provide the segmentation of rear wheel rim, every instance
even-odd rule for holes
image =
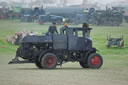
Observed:
[[[94,56],[93,58],[92,56],[91,63],[92,65],[97,67],[98,66],[101,64],[101,60],[100,60],[99,56]]]
[[[56,61],[54,57],[52,56],[48,56],[45,60],[45,64],[47,67],[51,67],[55,65]]]

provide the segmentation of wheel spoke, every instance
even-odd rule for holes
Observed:
[[[94,56],[91,60],[91,64],[95,66],[98,66],[101,62],[99,57],[98,56]]]
[[[54,57],[50,56],[48,56],[45,61],[46,66],[50,67],[54,65],[55,64],[55,60]]]

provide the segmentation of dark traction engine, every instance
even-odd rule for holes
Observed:
[[[48,35],[48,34],[40,36],[35,35],[33,36],[26,36],[23,40],[21,44],[17,50],[15,59],[14,59],[8,63],[11,64],[28,63],[35,63],[35,64],[38,68],[47,69],[52,69],[56,68],[57,65],[60,65],[60,67],[63,63],[71,61],[71,62],[75,62],[76,61],[80,63],[81,67],[86,68],[90,68],[97,69],[101,67],[103,63],[103,61],[102,57],[98,54],[96,53],[96,49],[92,47],[92,41],[89,36],[91,28],[84,29],[82,28],[77,28],[73,27],[71,28],[65,29],[61,29],[60,32],[60,34],[56,35]],[[23,59],[25,60],[23,61],[19,60],[19,57]]]

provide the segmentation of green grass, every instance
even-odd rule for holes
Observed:
[[[44,84],[51,85],[65,85],[70,83],[72,85],[86,85],[84,84],[91,85],[93,84],[98,85],[128,85],[128,81],[127,83],[128,77],[128,24],[122,24],[122,25],[118,27],[110,26],[89,26],[93,28],[91,32],[91,38],[93,41],[93,46],[99,50],[99,52],[103,57],[104,63],[101,69],[97,70],[89,69],[82,69],[79,65],[78,63],[68,63],[63,65],[62,68],[58,67],[57,69],[53,70],[41,70],[36,68],[35,65],[31,64],[10,65],[7,64],[11,59],[15,57],[15,53],[18,46],[13,45],[7,42],[6,40],[8,36],[12,36],[15,32],[17,32],[25,30],[30,30],[37,31],[40,36],[43,33],[47,32],[48,28],[50,24],[42,25],[37,24],[39,23],[22,23],[18,21],[20,20],[11,20],[13,21],[7,20],[1,20],[0,23],[0,77],[0,85],[46,85]],[[124,37],[125,44],[124,48],[113,47],[108,49],[106,47],[106,40],[108,35],[110,35],[114,37],[119,37],[123,35]],[[58,31],[61,26],[63,25],[57,25]],[[68,25],[72,27],[74,25]],[[82,25],[76,25],[78,27]]]
[[[109,59],[121,59],[119,58],[124,56],[126,57],[128,53],[128,25],[126,24],[124,24],[118,27],[110,26],[89,26],[93,28],[92,32],[91,33],[91,37],[93,41],[93,46],[97,48],[99,51],[99,53],[104,57],[102,58]],[[22,23],[17,20],[11,20],[13,21],[7,20],[2,20],[4,21],[0,21],[0,53],[8,53],[13,52],[14,54],[18,46],[12,45],[6,41],[6,40],[8,36],[12,36],[15,32],[19,32],[25,30],[32,30],[38,32],[39,35],[43,34],[41,33],[46,33],[50,24],[48,25],[49,24],[44,25],[40,25],[37,23]],[[124,48],[113,47],[109,49],[106,48],[106,40],[108,35],[110,35],[114,37],[119,37],[123,35],[124,36],[125,46]],[[60,30],[58,29],[63,26],[60,25],[57,26],[58,30]],[[70,25],[71,27],[74,25]],[[124,60],[128,60],[127,58]],[[80,26],[82,25],[77,25]],[[116,56],[118,57],[115,57]]]

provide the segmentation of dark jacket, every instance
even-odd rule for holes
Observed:
[[[48,30],[48,33],[53,34],[55,34],[55,32],[58,34],[57,28],[54,26],[50,26]]]
[[[65,26],[61,28],[60,31],[61,34],[65,32],[64,31],[68,29],[68,26]],[[67,31],[66,32],[67,34]]]

